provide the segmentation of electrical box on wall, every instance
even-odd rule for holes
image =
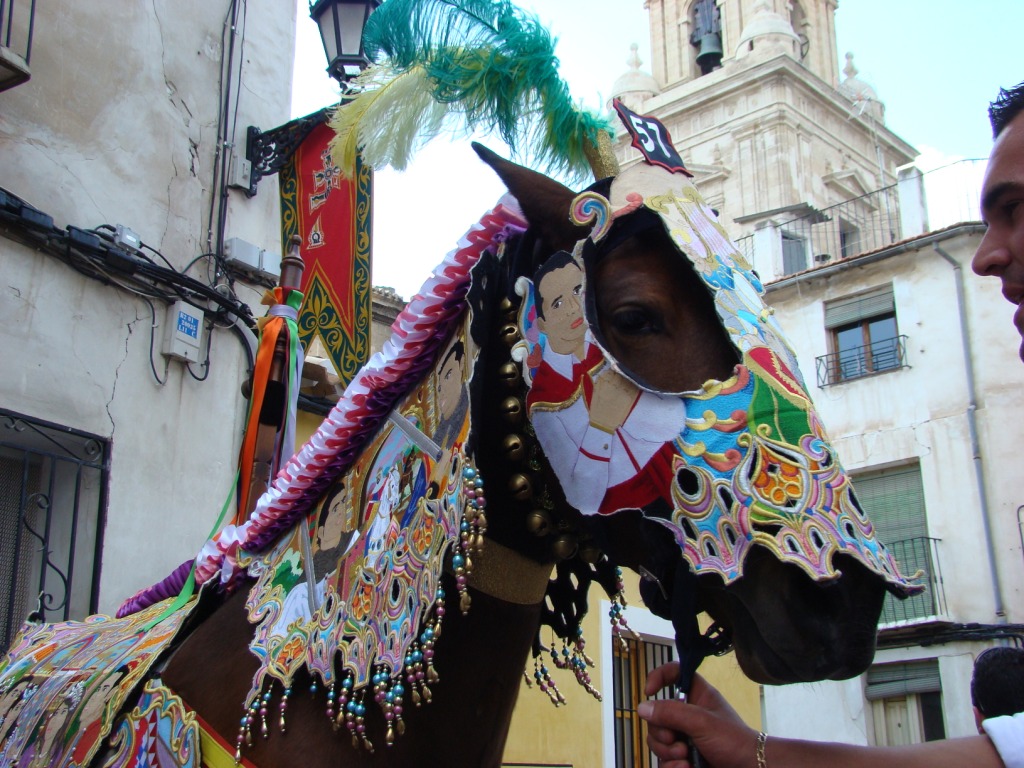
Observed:
[[[183,301],[179,300],[168,308],[164,343],[163,354],[174,359],[190,362],[200,362],[200,349],[203,332],[204,311]]]
[[[224,256],[228,263],[234,267],[268,278],[276,278],[280,273],[281,255],[261,249],[256,245],[239,238],[235,237],[226,240],[224,244]]]

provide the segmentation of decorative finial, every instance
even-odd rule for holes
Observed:
[[[853,62],[854,53],[850,52],[845,53],[846,65],[843,70],[843,74],[848,78],[854,77],[859,73]]]
[[[642,61],[638,54],[638,44],[634,42],[630,46],[630,54],[626,62],[631,69],[638,71],[642,63]]]

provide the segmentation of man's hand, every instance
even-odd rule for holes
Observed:
[[[590,423],[596,427],[610,433],[622,426],[629,414],[640,393],[634,384],[608,366],[596,377],[589,409]]]

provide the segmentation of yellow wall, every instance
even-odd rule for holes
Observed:
[[[550,669],[552,676],[569,704],[555,708],[538,688],[522,685],[504,755],[504,764],[570,765],[576,768],[597,768],[603,765],[603,724],[602,705],[578,685],[570,672]],[[733,654],[723,657],[713,657],[704,662],[700,670],[725,696],[748,724],[759,729],[761,725],[760,690],[758,685],[747,680],[737,666]],[[590,610],[584,622],[584,636],[587,641],[587,651],[597,666],[590,672],[595,685],[600,690],[601,673],[600,664],[602,644],[612,642],[608,619],[599,608],[605,592],[595,584],[590,592]],[[629,607],[625,614],[628,622],[631,612],[644,610],[636,586],[638,577],[627,572],[624,576]],[[532,680],[533,666],[531,661],[526,669]],[[544,636],[545,643],[550,641],[548,630]],[[612,691],[601,691],[610,698]]]

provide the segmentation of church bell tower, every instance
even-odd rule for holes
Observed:
[[[665,124],[708,203],[719,211],[724,227],[737,239],[763,228],[859,198],[897,183],[897,169],[913,161],[918,152],[884,125],[884,105],[872,87],[859,79],[850,53],[841,71],[835,36],[836,0],[646,0],[650,26],[652,59],[646,72],[634,47],[626,61],[628,67],[611,92],[636,112],[656,116]],[[757,265],[766,280],[786,273],[781,263]],[[639,156],[624,140],[619,143],[620,160],[627,165]]]

